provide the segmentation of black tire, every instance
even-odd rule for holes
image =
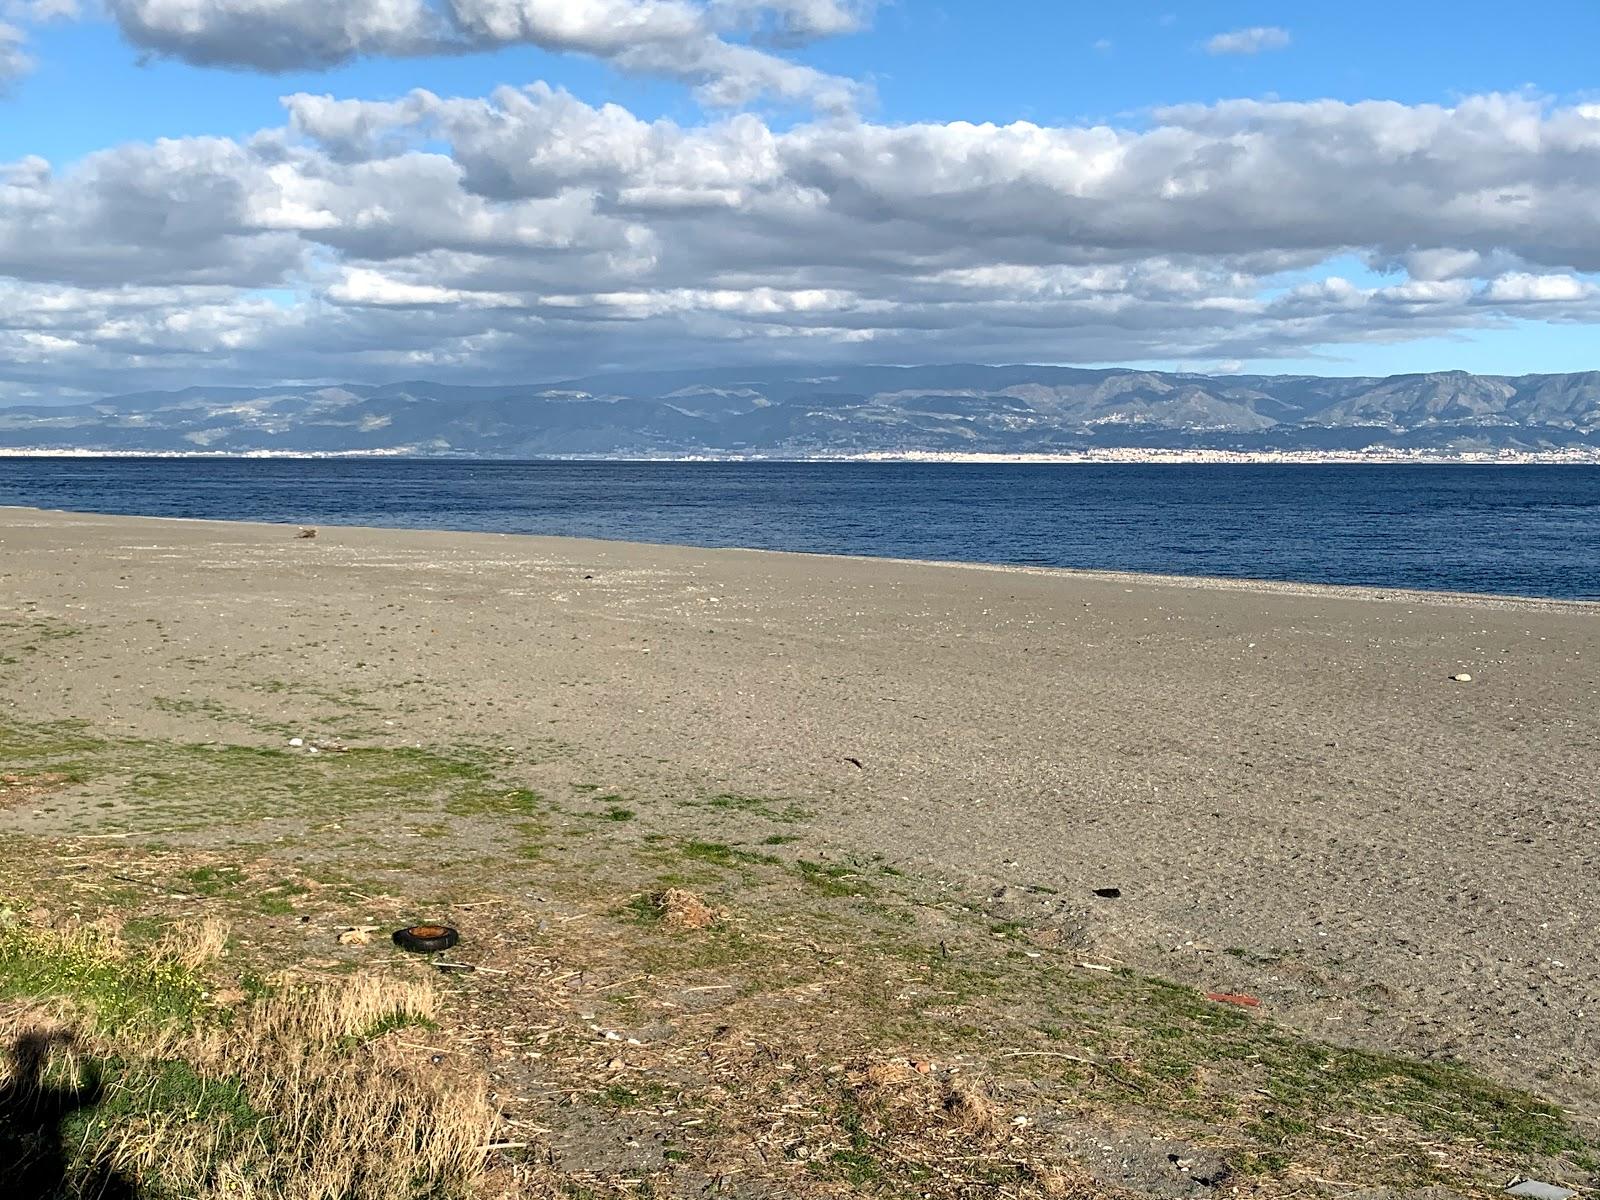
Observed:
[[[394,943],[402,949],[417,953],[434,953],[450,949],[459,943],[459,932],[454,928],[436,925],[419,925],[395,931],[392,936]]]

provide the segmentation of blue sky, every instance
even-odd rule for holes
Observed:
[[[1289,100],[1382,98],[1411,103],[1447,103],[1458,95],[1526,90],[1552,96],[1600,99],[1594,48],[1600,44],[1600,5],[1590,0],[1548,0],[1526,11],[1480,0],[1447,3],[1235,4],[1032,2],[1003,6],[988,0],[902,0],[879,9],[871,29],[810,47],[798,57],[834,73],[872,81],[878,97],[870,115],[891,122],[936,120],[1138,123],[1150,109],[1164,105],[1274,96]],[[366,60],[338,68],[271,75],[190,67],[178,62],[144,59],[104,20],[44,25],[32,37],[37,69],[13,89],[0,126],[0,156],[68,158],[120,141],[197,133],[239,136],[281,121],[280,95],[301,90],[383,99],[420,86],[443,94],[476,95],[494,85],[547,80],[594,100],[613,100],[644,116],[673,115],[692,121],[699,111],[680,86],[620,74],[590,59],[523,46],[485,55]],[[1293,39],[1284,50],[1254,55],[1212,56],[1202,46],[1218,31],[1258,26],[1286,28]]]
[[[1515,13],[1498,4],[980,3],[975,0],[436,0],[478,8],[446,31],[450,53],[417,53],[416,30],[374,29],[361,0],[199,0],[199,32],[163,16],[163,0],[111,0],[112,13],[59,0],[0,0],[0,22],[23,37],[27,59],[0,100],[0,164],[46,159],[51,170],[0,196],[0,295],[15,313],[38,313],[40,297],[90,313],[78,327],[0,312],[0,353],[40,360],[0,387],[11,399],[45,394],[54,375],[90,392],[122,374],[164,383],[204,374],[257,379],[275,363],[301,378],[328,372],[547,375],[658,360],[666,346],[689,364],[779,356],[926,362],[950,354],[1213,369],[1379,374],[1453,367],[1505,373],[1596,368],[1599,245],[1586,222],[1562,217],[1600,163],[1585,121],[1600,125],[1600,4],[1558,0]],[[586,175],[509,193],[479,186],[464,145],[496,113],[495,88],[546,84],[577,132],[552,129],[553,100],[494,151],[497,180],[592,132],[588,112],[614,103],[640,131],[656,120],[697,149],[708,178],[684,181],[682,168],[610,146],[601,184]],[[407,147],[355,165],[327,129],[289,121],[282,98],[300,93],[352,103]],[[160,218],[160,172],[202,206],[226,191],[234,226],[186,240],[174,210]],[[1104,177],[1079,145],[1097,127],[1172,163]],[[775,141],[782,179],[716,157],[740,120]],[[701,220],[626,200],[666,188],[732,206]],[[632,46],[614,31],[639,15],[693,31]],[[930,183],[876,175],[867,147],[890,145]],[[811,36],[774,44],[747,36],[742,19],[789,22]],[[420,87],[451,108],[399,116],[378,106]],[[1037,125],[1050,145],[1030,146],[1021,127],[971,140],[958,122]],[[1329,171],[1326,193],[1361,193],[1345,211],[1316,212],[1314,170]],[[1218,179],[1211,155],[1232,156],[1263,160],[1257,175]],[[468,246],[442,229],[451,219],[502,232]],[[356,194],[382,175],[384,239],[373,245],[373,198]],[[577,260],[617,272],[585,291]],[[458,175],[459,194],[436,195],[441,161]],[[1460,252],[1473,260],[1445,272],[1421,262]],[[1268,213],[1276,172],[1286,186],[1285,213]],[[1361,296],[1304,291],[1334,278]],[[152,219],[182,252],[147,242]],[[1161,206],[1124,231],[1118,213]],[[90,265],[71,243],[111,247]],[[1427,205],[1449,214],[1433,243]],[[253,332],[262,303],[282,315]],[[521,6],[517,32],[493,24]],[[266,42],[292,61],[261,62]],[[1453,115],[1419,134],[1435,107]],[[1265,150],[1242,149],[1264,125]],[[1386,121],[1409,148],[1397,158]],[[718,239],[731,212],[739,235]],[[1103,191],[1103,211],[1078,212]]]

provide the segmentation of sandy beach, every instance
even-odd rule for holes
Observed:
[[[76,723],[116,738],[282,746],[290,733],[316,744],[503,747],[540,791],[604,786],[673,835],[736,842],[742,814],[694,804],[705,795],[770,797],[808,818],[767,841],[827,862],[849,857],[968,896],[1046,896],[1069,921],[1075,957],[1258,999],[1275,1021],[1322,1040],[1468,1064],[1489,1077],[1557,1099],[1582,1123],[1600,1117],[1597,845],[1593,809],[1600,786],[1600,606],[865,560],[511,536],[331,528],[305,539],[286,527],[91,516],[0,510],[0,605],[8,622],[71,630],[10,668],[0,719]],[[176,831],[103,788],[9,811],[14,833],[83,846],[103,837],[206,850],[261,846],[291,862],[316,856],[288,845],[298,828],[260,816]],[[467,858],[491,839],[460,826]]]
[[[30,718],[77,718],[156,736],[187,720],[150,697],[202,697],[312,723],[249,685],[251,676],[413,700],[397,740],[548,736],[629,786],[667,796],[706,787],[794,798],[820,813],[807,833],[828,845],[867,847],[904,867],[994,884],[1038,884],[1084,900],[1087,928],[1102,953],[1185,980],[1253,988],[1285,1019],[1322,1035],[1458,1057],[1600,1113],[1594,1069],[1600,1008],[1600,894],[1593,808],[1600,782],[1600,607],[919,564],[505,536],[328,528],[307,541],[282,528],[5,511],[0,520],[0,574],[8,608],[83,624],[86,632],[4,701]]]

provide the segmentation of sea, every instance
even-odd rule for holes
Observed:
[[[0,504],[146,516],[562,535],[658,543],[1466,592],[1600,601],[1600,466],[1377,464],[987,464],[952,462],[522,462],[419,459],[0,458]]]

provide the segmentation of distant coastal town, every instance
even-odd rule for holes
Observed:
[[[1600,465],[1600,447],[1572,447],[1535,451],[1505,449],[1479,450],[1401,449],[1375,446],[1358,450],[1251,451],[1185,448],[1179,449],[1110,447],[1063,453],[962,453],[914,450],[833,454],[735,453],[660,454],[656,453],[559,454],[531,455],[517,461],[585,462],[878,462],[1004,464],[1291,464]],[[0,447],[0,458],[302,459],[440,458],[494,460],[502,456],[442,451],[419,446],[339,451],[145,451]]]

